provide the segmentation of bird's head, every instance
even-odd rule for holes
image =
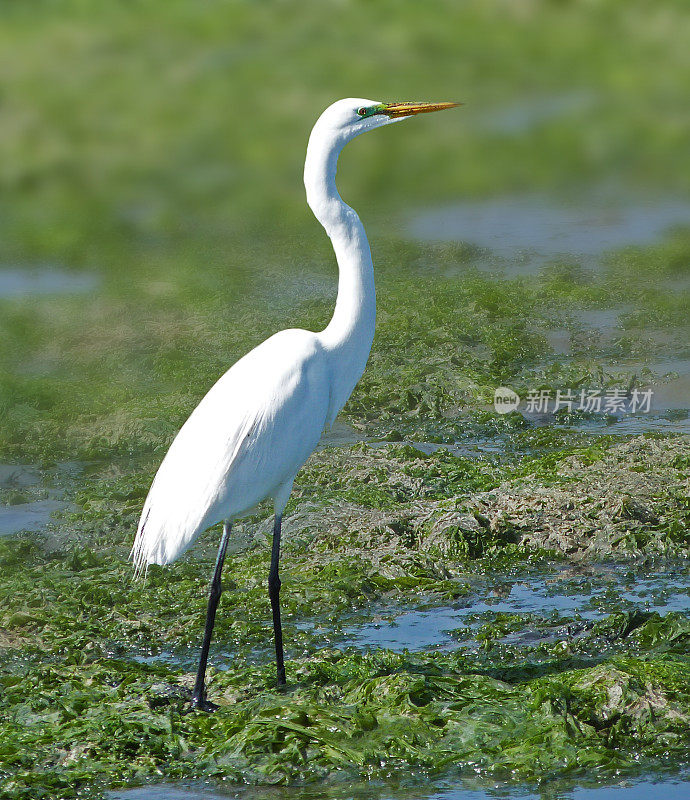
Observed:
[[[329,130],[339,138],[347,141],[366,131],[419,114],[443,110],[459,106],[457,102],[415,102],[411,101],[388,103],[360,98],[347,98],[334,103],[323,112],[317,123],[320,128]]]
[[[335,206],[329,201],[339,198],[334,184],[339,153],[346,144],[361,133],[419,114],[452,108],[460,104],[453,102],[404,102],[388,103],[360,98],[347,98],[335,102],[322,113],[311,132],[305,161],[304,180],[309,205],[320,222],[326,227],[332,224]]]

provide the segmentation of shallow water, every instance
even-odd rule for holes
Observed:
[[[594,435],[641,435],[647,433],[690,434],[690,416],[662,416],[651,414],[645,414],[623,415],[619,416],[600,414],[574,421],[561,422],[554,414],[540,415],[523,412],[525,417],[539,426],[552,426],[558,429],[567,430]]]
[[[655,432],[690,434],[690,358],[651,358],[647,360],[598,361],[602,374],[627,384],[633,384],[642,392],[651,391],[649,408],[640,408],[634,413],[625,413],[631,409],[626,401],[626,409],[608,409],[604,398],[600,410],[586,415],[563,417],[553,413],[556,388],[552,389],[548,412],[528,410],[527,398],[523,397],[518,409],[525,418],[538,426],[552,425],[586,433],[610,433],[632,435]],[[552,345],[563,352],[569,350],[570,332],[564,329],[553,333]],[[573,411],[578,408],[580,394],[578,389],[574,394]],[[570,387],[556,387],[565,392]],[[594,389],[598,386],[585,386],[584,389]],[[643,401],[640,394],[638,405]]]
[[[411,235],[423,240],[466,242],[483,250],[474,265],[515,275],[535,274],[548,262],[564,257],[580,261],[595,271],[602,266],[602,256],[617,249],[654,242],[673,226],[690,226],[690,204],[685,200],[613,200],[611,190],[601,185],[569,202],[535,195],[497,198],[481,202],[469,202],[417,215],[410,224]],[[630,304],[606,308],[574,310],[568,313],[554,309],[555,327],[537,332],[545,336],[555,358],[563,362],[580,357],[612,378],[637,378],[636,385],[653,390],[650,412],[639,414],[595,414],[586,419],[559,419],[552,414],[543,415],[526,413],[524,403],[519,410],[536,425],[557,425],[588,433],[640,434],[645,432],[690,433],[690,415],[678,412],[690,411],[690,361],[687,357],[688,327],[670,329],[625,327],[625,316],[636,309]],[[675,293],[686,279],[683,275],[675,284],[661,287]]]
[[[649,412],[626,413],[598,413],[579,420],[565,422],[565,428],[590,433],[612,433],[630,435],[637,435],[650,432],[690,434],[690,359],[669,358],[656,360],[620,362],[602,362],[600,366],[603,372],[614,377],[635,378],[637,385],[652,391]],[[540,425],[558,423],[558,419],[553,414],[545,415],[531,414],[522,408],[522,412],[525,417]]]
[[[14,298],[33,295],[84,293],[90,292],[96,289],[100,282],[98,276],[91,273],[78,273],[68,272],[56,267],[43,267],[39,268],[0,268],[0,298]]]
[[[336,419],[331,427],[324,431],[318,444],[316,449],[321,449],[325,447],[348,447],[352,445],[365,440],[365,436],[343,421]]]
[[[690,413],[686,416],[675,415],[663,416],[651,414],[641,414],[614,416],[602,414],[576,420],[571,419],[564,421],[552,413],[546,414],[530,413],[521,408],[522,415],[537,427],[551,426],[557,429],[583,433],[594,436],[614,434],[619,435],[640,435],[646,433],[690,434]],[[341,428],[337,435],[329,436],[324,434],[319,444],[319,449],[326,447],[346,447],[362,442],[373,449],[389,447],[392,443],[398,446],[408,445],[428,455],[442,449],[454,456],[468,458],[480,458],[504,453],[511,445],[511,434],[497,435],[487,438],[469,438],[453,442],[433,442],[405,439],[395,442],[365,437],[356,433],[351,436]]]
[[[34,532],[44,529],[50,521],[53,514],[73,507],[68,502],[51,499],[47,499],[33,502],[7,506],[0,506],[0,536],[6,536],[25,531]]]
[[[221,794],[209,788],[200,788],[177,786],[170,784],[155,786],[145,786],[118,792],[110,792],[105,796],[111,800],[214,800],[221,798],[225,800],[229,797],[233,797],[233,793],[225,793]]]
[[[690,359],[676,359],[637,361],[625,364],[601,364],[605,372],[616,373],[635,374],[642,377],[640,382],[649,386],[653,391],[651,407],[655,412],[690,408]]]
[[[29,465],[15,464],[0,464],[0,489],[11,488],[23,488],[38,485],[41,481],[41,476],[39,471],[34,467]]]
[[[573,622],[586,633],[590,624],[615,612],[654,612],[663,615],[673,612],[690,615],[690,570],[685,562],[654,575],[617,564],[577,568],[544,568],[516,577],[503,573],[487,576],[463,576],[470,583],[468,594],[453,602],[420,596],[410,604],[379,604],[339,615],[336,619],[328,613],[294,619],[287,615],[284,620],[287,630],[294,625],[307,652],[314,647],[353,648],[366,652],[383,648],[396,652],[448,651],[481,647],[474,635],[482,625],[490,625],[503,615],[524,615],[525,626],[515,633],[507,633],[501,640],[504,644],[529,647],[575,636],[570,627]],[[155,652],[117,647],[110,654],[149,664],[163,664],[191,672],[197,668],[198,644]],[[216,669],[223,670],[235,664],[239,653],[218,640],[211,645],[211,659]],[[269,638],[240,657],[254,663],[272,659],[273,641]],[[284,583],[284,592],[290,592],[290,582]],[[293,642],[288,632],[286,641]]]
[[[596,100],[596,96],[588,91],[574,91],[535,97],[524,97],[519,102],[487,112],[478,118],[479,126],[488,131],[508,136],[520,136],[560,118],[580,115],[590,109]]]
[[[672,797],[676,800],[690,799],[690,782],[683,777],[660,776],[637,779],[624,779],[597,786],[566,785],[562,782],[550,785],[547,791],[536,791],[527,787],[494,785],[484,788],[464,784],[397,789],[387,789],[377,785],[356,784],[343,788],[311,787],[213,787],[201,785],[185,785],[163,784],[140,787],[106,794],[109,800],[226,800],[231,797],[240,800],[286,800],[296,798],[303,800],[348,800],[358,798],[362,800],[495,800],[512,798],[526,800],[542,800],[547,797],[551,800],[667,800]]]
[[[577,331],[567,327],[560,327],[546,330],[542,332],[554,352],[560,355],[572,355],[573,349],[573,338],[577,337],[578,331],[585,332],[591,336],[595,336],[599,345],[610,344],[612,340],[624,333],[620,318],[623,314],[633,310],[633,306],[620,306],[615,308],[599,309],[587,309],[579,310],[573,314]]]
[[[478,586],[467,598],[451,604],[420,607],[414,610],[386,610],[381,608],[377,617],[368,623],[351,625],[345,629],[342,645],[365,649],[386,648],[397,652],[432,649],[451,650],[460,646],[453,635],[454,631],[478,627],[481,622],[489,622],[498,614],[524,614],[539,619],[564,623],[573,618],[588,621],[600,619],[617,610],[655,611],[663,615],[670,612],[690,613],[690,574],[682,571],[673,574],[653,577],[617,575],[615,570],[602,569],[574,575],[565,572],[555,577],[536,576],[513,581],[503,579],[490,585]]]
[[[316,449],[322,449],[328,447],[341,447],[346,448],[359,443],[364,443],[368,446],[375,449],[388,447],[393,444],[397,446],[409,445],[426,454],[431,454],[440,449],[448,450],[452,455],[466,457],[481,457],[482,455],[500,453],[504,451],[506,446],[506,440],[499,438],[467,438],[457,442],[439,443],[407,439],[403,439],[394,442],[368,437],[343,421],[336,420],[330,430],[324,431]]]
[[[464,242],[490,252],[496,259],[485,259],[484,266],[517,274],[535,273],[547,262],[565,256],[578,256],[589,265],[596,265],[606,252],[634,245],[644,245],[654,241],[671,228],[690,224],[690,203],[682,200],[649,200],[632,203],[606,202],[596,190],[591,196],[580,198],[578,202],[567,203],[540,195],[500,197],[484,201],[468,202],[420,213],[411,220],[409,230],[413,237],[423,241]]]
[[[83,469],[83,464],[76,462],[63,462],[48,470],[41,471],[35,466],[23,464],[0,464],[0,537],[12,535],[21,532],[37,532],[43,530],[50,522],[53,514],[61,511],[76,510],[74,505],[64,500],[66,486],[71,485]]]

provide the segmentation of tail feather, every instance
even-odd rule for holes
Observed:
[[[134,576],[136,580],[143,575],[145,579],[149,563],[147,555],[146,538],[146,526],[150,513],[150,507],[143,509],[136,535],[129,557],[134,566]]]
[[[197,537],[201,531],[217,520],[213,516],[213,509],[205,509],[206,513],[201,516],[198,511],[184,512],[191,505],[181,498],[180,507],[172,499],[164,503],[157,497],[152,488],[143,509],[130,555],[134,568],[135,577],[146,576],[147,569],[152,564],[165,565],[171,563],[184,553]]]
[[[164,565],[172,562],[185,551],[195,536],[195,532],[191,532],[175,524],[168,514],[154,502],[155,498],[148,497],[147,503],[143,509],[136,536],[130,554],[130,558],[133,562],[135,577],[145,577],[149,566],[153,564]]]

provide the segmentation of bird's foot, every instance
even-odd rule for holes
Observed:
[[[192,709],[209,713],[216,711],[218,709],[218,705],[207,700],[203,697],[193,696],[191,700],[191,705]]]

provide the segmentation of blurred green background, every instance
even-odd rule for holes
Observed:
[[[401,395],[382,400],[383,383],[413,387],[423,378],[404,354],[432,329],[443,333],[423,342],[425,359],[436,350],[447,368],[454,353],[460,359],[422,408],[471,407],[500,379],[517,382],[549,352],[546,343],[523,325],[526,311],[538,320],[545,294],[560,309],[637,297],[642,311],[676,326],[687,312],[687,291],[662,298],[654,288],[660,270],[674,274],[687,270],[688,236],[666,240],[667,253],[618,266],[604,284],[580,286],[573,276],[492,284],[474,269],[472,248],[417,245],[405,232],[405,214],[428,206],[538,190],[564,197],[587,186],[611,185],[622,200],[630,193],[687,197],[690,187],[688,7],[683,1],[491,0],[484,2],[232,2],[228,0],[111,2],[35,1],[2,4],[0,34],[0,269],[43,280],[52,269],[58,283],[77,272],[95,284],[81,293],[20,292],[0,302],[0,452],[15,459],[97,457],[161,451],[205,390],[244,351],[280,327],[325,325],[335,296],[336,270],[329,243],[305,204],[301,176],[306,140],[322,108],[343,95],[383,99],[459,99],[467,105],[458,111],[397,125],[353,142],[341,158],[340,192],[360,213],[372,242],[380,299],[379,330],[367,378],[348,409],[402,406]],[[440,279],[447,267],[455,268],[455,280]],[[641,272],[648,282],[635,295]]]

